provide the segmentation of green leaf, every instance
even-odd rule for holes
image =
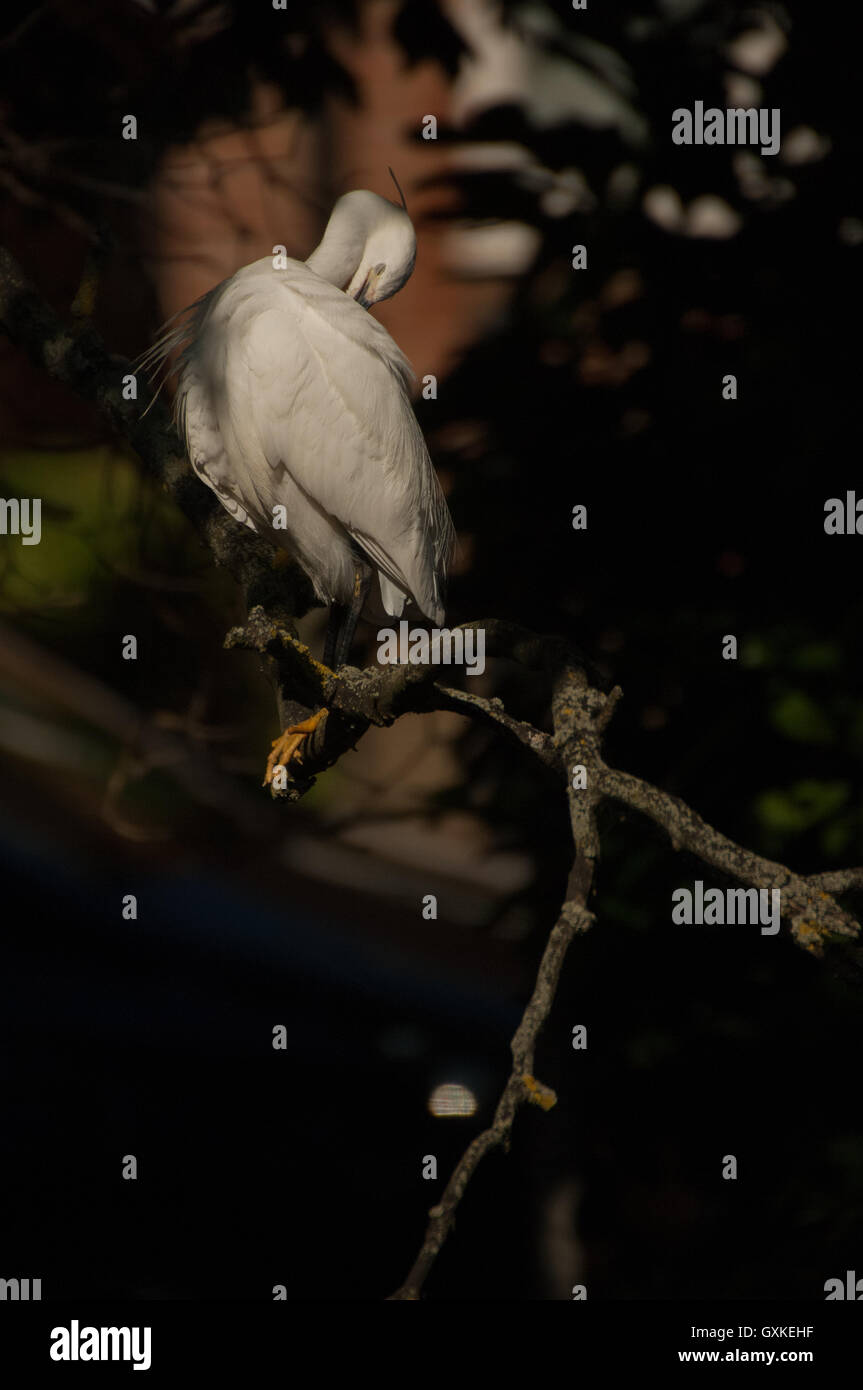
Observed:
[[[793,669],[812,671],[832,671],[840,669],[842,662],[842,655],[838,643],[830,641],[814,641],[804,645],[793,654],[790,664]]]
[[[788,690],[772,703],[769,712],[770,723],[784,736],[796,742],[820,744],[835,742],[835,734],[827,716],[809,695],[801,690]]]
[[[821,781],[814,779],[803,779],[786,790],[772,789],[761,794],[754,803],[755,814],[765,829],[785,835],[800,833],[834,815],[846,802],[850,795],[850,784],[843,781]]]

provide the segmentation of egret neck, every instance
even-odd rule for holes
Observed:
[[[392,296],[403,286],[413,271],[416,252],[416,237],[411,220],[403,209],[365,190],[355,190],[342,196],[335,205],[320,243],[306,260],[307,267],[366,307]]]

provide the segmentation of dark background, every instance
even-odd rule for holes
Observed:
[[[2,1055],[0,1274],[42,1278],[44,1295],[267,1299],[283,1283],[290,1298],[382,1298],[402,1282],[453,1162],[492,1111],[509,1069],[508,1047],[565,884],[570,850],[564,797],[523,754],[474,729],[460,743],[461,782],[433,796],[430,816],[463,807],[487,824],[498,847],[529,856],[531,880],[516,902],[492,900],[469,931],[419,921],[420,874],[409,909],[384,893],[313,882],[280,861],[281,836],[321,833],[321,805],[269,806],[248,755],[273,717],[253,660],[219,650],[238,601],[169,504],[143,480],[84,584],[85,600],[63,611],[5,567],[4,621],[56,660],[47,681],[88,673],[142,710],[186,710],[206,668],[210,723],[232,723],[221,800],[196,797],[165,765],[128,780],[113,824],[98,813],[119,749],[73,716],[50,718],[44,694],[4,685],[1,1010]],[[801,124],[828,137],[829,152],[801,165],[762,161],[793,190],[745,198],[728,149],[671,145],[670,111],[698,99],[724,107],[725,45],[752,22],[749,7],[709,3],[554,7],[564,34],[592,38],[627,61],[647,135],[641,144],[573,118],[540,128],[516,106],[483,113],[468,138],[519,141],[551,172],[577,164],[597,196],[593,212],[550,218],[533,191],[508,175],[452,176],[467,215],[516,218],[540,228],[542,247],[501,328],[472,349],[434,403],[417,404],[460,532],[472,536],[471,563],[452,585],[450,621],[498,616],[569,635],[625,693],[607,738],[608,761],[680,795],[726,835],[807,873],[863,859],[860,537],[824,536],[824,501],[859,489],[857,297],[861,244],[859,91],[849,33],[823,7],[762,5],[786,31],[789,47],[763,80],[763,105],[780,108],[783,136]],[[830,946],[823,960],[748,928],[673,928],[670,892],[699,878],[727,886],[638,818],[604,806],[594,929],[572,947],[535,1070],[559,1095],[556,1109],[520,1113],[509,1154],[492,1154],[473,1181],[425,1293],[434,1300],[566,1298],[577,1281],[596,1299],[822,1298],[824,1281],[860,1266],[863,1164],[858,1075],[863,958],[857,945]],[[2,49],[3,125],[37,142],[65,139],[63,162],[105,183],[120,177],[99,134],[109,111],[143,111],[150,133],[121,177],[145,185],[163,148],[213,112],[240,119],[251,65],[284,87],[288,102],[312,109],[327,85],[348,82],[327,51],[326,24],[346,6],[294,6],[287,23],[310,44],[297,62],[272,10],[227,5],[228,27],[186,44],[134,7],[55,6]],[[640,193],[656,185],[723,198],[741,219],[735,236],[673,235],[646,216]],[[407,58],[456,63],[461,44],[435,4],[405,4],[397,28]],[[36,495],[22,478],[67,472],[77,460],[8,428],[2,495]],[[14,250],[36,284],[56,214],[13,197],[3,221]],[[513,666],[495,663],[493,685],[513,713],[547,726],[547,690]],[[62,195],[115,249],[131,213],[81,185]],[[477,1118],[440,1121],[426,1113],[429,1090],[456,1076],[478,1096]],[[125,559],[138,544],[148,564],[190,582],[169,595],[128,580]],[[114,634],[144,632],[159,660],[117,664]],[[615,200],[607,182],[621,162],[635,166],[639,196]],[[135,841],[117,830],[131,810],[164,833]],[[629,342],[647,346],[641,367],[614,366]],[[40,719],[47,725],[44,758],[23,747]],[[72,586],[69,557],[51,578],[52,594]],[[571,245],[589,246],[589,270],[570,270]],[[120,1180],[122,1154],[138,1155],[138,1182]],[[437,1154],[440,1181],[421,1180],[421,1156]],[[588,1052],[571,1051],[573,1024],[588,1024]],[[525,930],[504,936],[493,929],[515,909]],[[589,506],[588,532],[571,531],[574,503]],[[723,1154],[738,1156],[738,1182],[720,1180]],[[136,893],[140,919],[121,921],[119,902]],[[739,660],[720,659],[724,634],[738,635]],[[722,401],[721,378],[735,372],[740,399]],[[288,1026],[288,1052],[271,1049],[274,1024]],[[141,351],[121,325],[111,346]],[[52,175],[33,168],[31,184],[44,194]],[[105,440],[83,415],[96,459]]]

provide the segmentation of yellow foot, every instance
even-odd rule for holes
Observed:
[[[304,739],[315,730],[320,722],[327,717],[328,710],[323,708],[302,722],[288,727],[273,743],[271,752],[268,758],[267,768],[263,787],[271,784],[278,767],[286,767],[294,755],[301,761],[298,751]]]

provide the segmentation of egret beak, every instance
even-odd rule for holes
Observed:
[[[353,296],[362,307],[367,309],[377,301],[376,291],[386,267],[385,264],[379,264],[369,270],[365,278]]]

